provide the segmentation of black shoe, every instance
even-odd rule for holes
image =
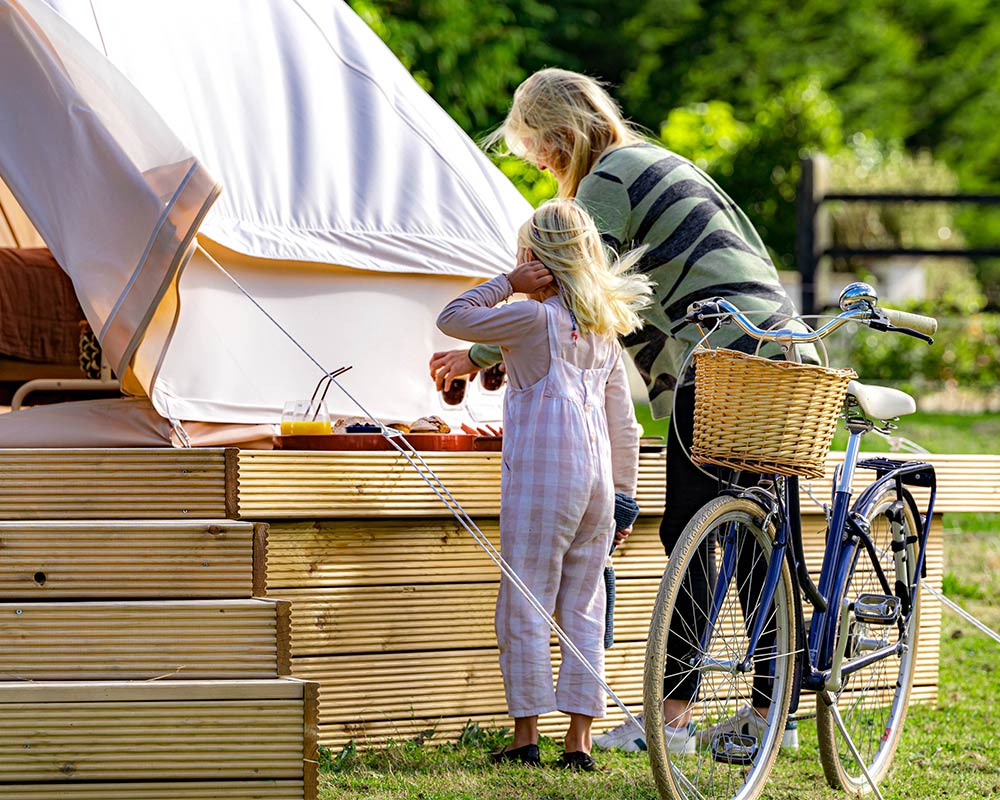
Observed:
[[[575,751],[571,752],[564,752],[556,763],[558,766],[576,771],[593,772],[598,770],[596,762],[590,754],[582,751]]]
[[[518,748],[506,750],[502,750],[490,753],[490,761],[495,764],[507,762],[519,762],[527,766],[540,766],[541,762],[539,749],[537,744],[529,744]]]

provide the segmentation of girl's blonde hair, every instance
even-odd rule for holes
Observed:
[[[645,141],[636,128],[623,118],[620,108],[598,81],[582,74],[555,68],[539,70],[522,82],[515,92],[511,108],[505,121],[484,143],[490,148],[503,139],[511,153],[527,160],[536,161],[543,152],[559,181],[559,197],[575,197],[581,179],[593,168],[599,156],[607,149]]]
[[[530,249],[535,257],[551,270],[565,304],[574,315],[581,334],[591,333],[606,337],[627,334],[643,326],[638,311],[650,305],[653,285],[647,275],[631,271],[645,249],[634,250],[615,258],[603,243],[592,217],[571,199],[555,199],[540,205],[519,231],[519,247]]]

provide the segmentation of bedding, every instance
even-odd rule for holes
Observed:
[[[0,248],[0,355],[35,362],[55,364],[79,364],[81,323],[84,317],[71,281],[59,266],[47,248]]]

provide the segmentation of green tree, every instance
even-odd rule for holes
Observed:
[[[515,3],[482,3],[475,0],[351,0],[350,5],[387,44],[418,81],[467,132],[477,136],[498,124],[508,108],[513,91],[529,71],[529,65],[536,57],[530,53],[546,51],[543,39],[545,28],[556,16],[550,5],[532,0],[521,0]]]

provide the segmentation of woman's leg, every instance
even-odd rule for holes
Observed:
[[[718,481],[702,473],[688,458],[693,436],[694,404],[694,386],[684,386],[676,391],[674,414],[667,437],[666,460],[666,496],[664,513],[660,527],[660,538],[668,557],[690,520],[700,508],[718,494]],[[664,717],[666,724],[680,728],[690,721],[689,705],[698,693],[698,676],[687,663],[691,653],[683,638],[668,635],[666,676],[664,684]],[[701,571],[689,570],[687,587],[678,598],[675,611],[696,630],[704,625],[710,596],[710,572],[714,569],[706,546],[701,562],[706,568]]]

